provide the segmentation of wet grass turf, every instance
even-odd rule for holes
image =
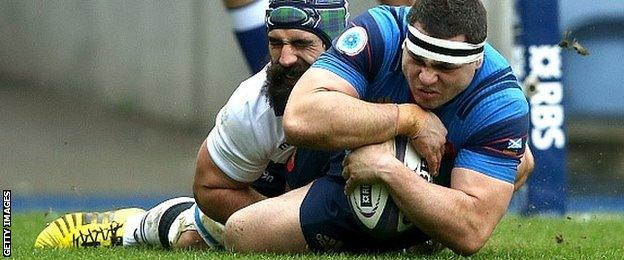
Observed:
[[[477,259],[621,259],[624,254],[624,214],[575,214],[562,217],[536,217],[526,218],[510,215],[504,218],[495,231],[491,239],[481,251],[470,258]],[[374,255],[329,254],[323,255],[306,254],[300,255],[251,254],[246,255],[227,252],[195,251],[168,251],[146,248],[98,248],[62,250],[39,250],[32,247],[35,237],[57,214],[31,213],[22,213],[12,215],[12,257],[18,259],[160,259],[389,259],[411,259],[423,257],[418,255],[401,253]],[[461,258],[447,249],[426,259],[438,259]]]

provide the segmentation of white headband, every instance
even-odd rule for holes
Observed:
[[[473,44],[465,42],[452,41],[431,37],[422,33],[417,29],[409,24],[408,27],[409,31],[404,42],[404,47],[414,54],[429,59],[437,61],[455,64],[463,64],[476,61],[482,58],[484,49],[485,41],[478,44]]]

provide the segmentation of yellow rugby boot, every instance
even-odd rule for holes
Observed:
[[[79,212],[67,214],[55,220],[46,227],[37,237],[34,246],[37,248],[58,248],[101,247],[121,246],[124,232],[124,226],[128,217],[143,214],[145,210],[138,208],[128,208],[114,211],[100,212]]]

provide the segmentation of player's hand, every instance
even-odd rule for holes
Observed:
[[[415,149],[426,161],[430,171],[430,174],[434,177],[438,175],[439,170],[445,147],[447,130],[438,117],[432,112],[421,108],[412,104],[402,104],[403,109],[400,116],[412,116],[414,120],[404,120],[415,122],[416,125],[402,131],[410,138],[410,143]],[[408,115],[404,115],[406,111]]]
[[[342,173],[343,177],[346,181],[345,190],[345,194],[350,194],[353,190],[356,187],[363,184],[371,184],[379,182],[381,177],[381,174],[390,172],[392,163],[400,163],[395,156],[392,147],[394,140],[392,139],[383,143],[364,146],[356,149],[347,155],[343,161],[343,169]]]

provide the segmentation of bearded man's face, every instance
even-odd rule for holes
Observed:
[[[310,66],[310,64],[300,59],[293,65],[289,67],[284,67],[278,62],[272,62],[267,69],[267,80],[263,89],[263,93],[268,99],[269,103],[273,108],[277,115],[282,115],[289,96],[294,86],[298,80],[307,70]]]
[[[267,70],[267,81],[263,89],[263,93],[267,96],[270,104],[278,115],[282,115],[285,106],[289,96],[295,84],[303,74],[325,49],[323,42],[318,36],[310,32],[299,29],[274,29],[268,32],[269,50],[271,62]]]

